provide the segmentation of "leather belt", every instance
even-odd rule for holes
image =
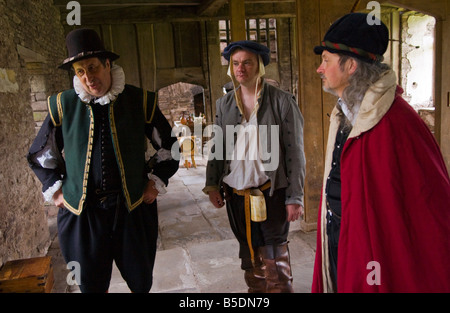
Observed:
[[[250,193],[251,189],[256,189],[254,188],[250,188],[242,190],[238,190],[234,188],[233,187],[233,192],[238,195],[240,196],[244,196],[245,210],[246,232],[247,243],[249,247],[252,264],[255,265],[254,252],[252,244],[251,235],[251,224],[250,201]],[[258,188],[262,191],[264,191],[271,187],[271,183],[270,180]]]

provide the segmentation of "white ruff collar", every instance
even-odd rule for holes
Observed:
[[[120,93],[124,90],[125,84],[125,75],[122,67],[117,65],[113,65],[111,69],[112,84],[110,89],[103,97],[97,98],[89,94],[84,88],[79,78],[75,74],[73,81],[73,85],[76,92],[79,98],[86,103],[90,103],[93,99],[95,103],[97,103],[101,105],[105,105],[115,100]]]

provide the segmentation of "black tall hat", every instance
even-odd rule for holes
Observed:
[[[119,58],[119,55],[112,52],[106,50],[102,41],[96,31],[89,29],[83,28],[74,30],[69,33],[66,38],[66,43],[69,57],[63,61],[62,65],[59,66],[60,69],[70,70],[72,64],[83,59],[95,57],[102,58],[106,58],[113,61]]]

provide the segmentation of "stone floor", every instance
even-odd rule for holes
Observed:
[[[203,160],[198,160],[196,168],[188,168],[180,167],[179,171],[171,178],[167,193],[158,197],[159,227],[158,248],[154,270],[154,281],[151,293],[224,293],[247,292],[238,256],[238,244],[231,231],[225,207],[217,209],[210,203],[208,197],[201,192],[204,185],[205,165]],[[294,282],[294,291],[300,293],[310,293],[315,250],[316,232],[305,233],[301,231],[298,222],[292,223],[289,235],[291,260]],[[55,229],[56,219],[54,215],[49,220],[50,228],[55,238],[47,254],[53,257],[55,277],[54,293],[74,293],[80,291],[76,285],[68,285],[66,280],[70,273],[63,260],[60,251]],[[109,293],[126,293],[130,292],[116,267],[114,267]]]

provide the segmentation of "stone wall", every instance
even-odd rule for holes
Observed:
[[[34,119],[41,120],[46,114],[44,105],[46,97],[55,92],[70,87],[67,74],[55,68],[66,56],[63,31],[59,13],[53,5],[53,0],[0,0],[0,152],[2,159],[0,166],[0,204],[0,265],[9,260],[44,255],[50,240],[46,216],[41,193],[41,185],[28,166],[26,159],[27,152],[36,134],[36,123]],[[32,102],[35,110],[33,113]]]
[[[421,108],[432,108],[434,105],[433,101],[434,81],[433,77],[434,51],[435,18],[412,11],[402,15],[402,56],[401,81],[404,92],[403,97],[417,110]]]

